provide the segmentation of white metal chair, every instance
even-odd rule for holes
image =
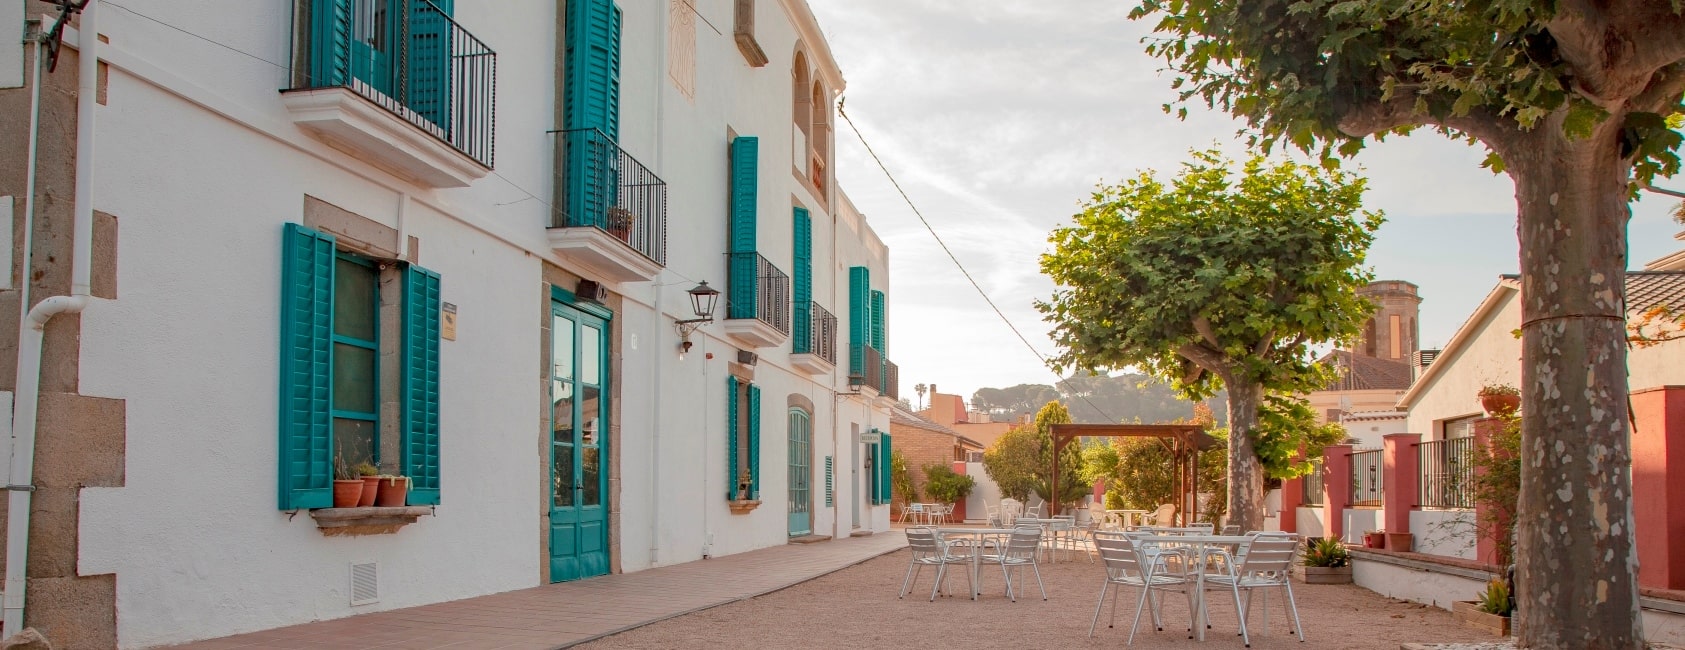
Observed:
[[[1153,514],[1149,515],[1142,515],[1141,519],[1143,525],[1149,524],[1161,527],[1173,524],[1176,508],[1175,504],[1161,504]]]
[[[903,509],[900,523],[905,523],[910,515],[916,524],[922,523],[920,520],[923,514],[924,503],[907,503]]]
[[[931,566],[936,568],[936,574],[932,588],[930,600],[934,601],[935,596],[944,584],[947,566],[957,564],[964,565],[969,568],[972,559],[969,555],[955,553],[952,546],[948,544],[929,527],[915,527],[907,530],[906,535],[913,555],[898,598],[904,598],[924,567]],[[971,572],[967,570],[967,584],[975,593],[975,586],[971,584]]]
[[[1162,601],[1154,602],[1153,591],[1170,591],[1183,593],[1188,599],[1190,615],[1190,630],[1194,619],[1194,604],[1190,577],[1185,570],[1179,571],[1171,570],[1165,560],[1171,557],[1182,558],[1180,566],[1186,568],[1185,558],[1178,550],[1165,551],[1150,560],[1142,548],[1124,533],[1099,532],[1094,534],[1094,542],[1104,564],[1106,576],[1091,623],[1089,637],[1093,636],[1101,609],[1112,586],[1139,588],[1140,592],[1136,611],[1127,644],[1132,645],[1142,611],[1150,608],[1153,623],[1158,630],[1163,631],[1162,612]],[[1111,619],[1107,627],[1114,627],[1118,594],[1114,593]]]
[[[1281,588],[1286,592],[1285,610],[1292,618],[1293,629],[1303,643],[1304,636],[1291,586],[1290,572],[1298,541],[1293,536],[1278,534],[1258,534],[1233,561],[1225,564],[1226,571],[1206,576],[1206,589],[1230,590],[1236,607],[1240,633],[1246,646],[1250,648],[1250,636],[1247,625],[1252,593],[1258,589]],[[1244,605],[1239,595],[1242,590],[1247,592]],[[1209,617],[1204,622],[1209,627]]]
[[[1048,599],[1039,571],[1038,557],[1042,532],[1041,528],[1019,527],[1008,538],[1006,544],[998,553],[980,555],[979,560],[981,564],[996,564],[1000,566],[1006,585],[1006,592],[1010,599],[1016,602],[1016,591],[1013,575],[1014,571],[1022,578],[1021,569],[1026,566],[1031,568],[1035,576],[1044,600]]]

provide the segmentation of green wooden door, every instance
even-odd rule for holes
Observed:
[[[609,571],[607,511],[608,459],[607,421],[608,329],[605,320],[579,311],[561,303],[554,303],[552,328],[552,426],[550,538],[551,580],[557,582],[605,574]]]
[[[789,412],[789,440],[788,477],[789,511],[788,532],[792,537],[810,534],[812,529],[811,514],[811,486],[812,482],[811,459],[811,419],[805,411],[793,407]]]
[[[397,97],[397,75],[393,66],[397,55],[397,41],[400,35],[400,6],[390,0],[353,0],[351,4],[352,12],[352,36],[350,44],[351,75],[379,92],[390,97]]]

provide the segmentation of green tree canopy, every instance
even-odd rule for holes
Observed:
[[[985,450],[983,463],[985,471],[995,483],[1003,496],[1023,502],[1028,500],[1034,488],[1036,467],[1042,462],[1035,428],[1027,426],[1020,426],[1011,429],[1001,435]]]
[[[1685,2],[1674,0],[1492,0],[1143,0],[1132,16],[1159,19],[1146,50],[1169,65],[1182,102],[1197,102],[1242,119],[1253,141],[1268,146],[1284,141],[1333,163],[1362,149],[1367,137],[1405,133],[1423,126],[1481,143],[1489,150],[1487,166],[1508,172],[1515,184],[1523,293],[1523,449],[1546,449],[1523,475],[1518,531],[1518,646],[1524,648],[1635,648],[1642,645],[1631,508],[1628,409],[1625,387],[1624,284],[1628,203],[1636,185],[1678,173],[1681,132],[1665,118],[1685,110]],[[1582,526],[1584,512],[1611,512],[1601,526]],[[1557,493],[1564,484],[1581,488]]]
[[[1149,172],[1114,186],[1101,186],[1071,225],[1052,232],[1053,251],[1043,256],[1040,268],[1059,285],[1050,300],[1036,303],[1054,329],[1059,365],[1093,371],[1137,367],[1170,382],[1192,400],[1206,397],[1221,387],[1227,388],[1231,432],[1228,507],[1232,523],[1258,530],[1263,524],[1263,471],[1257,445],[1258,412],[1265,390],[1296,392],[1319,388],[1328,372],[1315,364],[1310,345],[1354,338],[1374,306],[1356,292],[1372,278],[1362,265],[1381,214],[1360,210],[1365,182],[1354,174],[1253,157],[1238,172],[1215,151],[1196,151],[1179,176],[1167,184]]]

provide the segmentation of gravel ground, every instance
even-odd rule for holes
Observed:
[[[1105,628],[1105,612],[1093,639],[1086,636],[1104,572],[1100,565],[1081,560],[1042,566],[1049,600],[1043,601],[1034,586],[1015,603],[1005,598],[999,571],[983,574],[984,597],[974,603],[966,595],[964,573],[951,574],[950,587],[960,595],[928,601],[933,571],[925,569],[918,582],[923,594],[896,599],[910,557],[905,549],[781,591],[641,627],[588,644],[589,648],[998,648],[1122,647],[1136,603],[1134,593],[1125,594],[1119,604],[1116,629]],[[1253,649],[1398,649],[1403,642],[1490,642],[1496,638],[1462,626],[1447,611],[1386,598],[1352,585],[1297,585],[1293,586],[1306,634],[1305,644],[1290,636],[1279,595],[1270,597],[1269,635],[1258,637],[1260,601],[1253,604]],[[1242,648],[1232,604],[1213,591],[1209,599],[1213,625],[1203,646],[1187,638],[1187,605],[1173,594],[1163,610],[1167,631],[1155,632],[1145,612],[1134,648]]]

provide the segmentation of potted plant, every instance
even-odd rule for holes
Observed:
[[[335,468],[335,479],[333,485],[333,499],[332,504],[334,508],[356,508],[362,495],[364,483],[344,461],[343,457],[336,457]]]
[[[363,489],[357,507],[369,507],[375,505],[380,482],[379,469],[374,465],[368,462],[362,462],[353,469],[354,473],[363,480]]]
[[[379,484],[377,497],[375,505],[382,507],[400,507],[406,505],[407,493],[410,486],[410,479],[406,476],[383,475],[376,478]]]
[[[1303,555],[1300,576],[1302,581],[1307,584],[1346,584],[1352,582],[1352,568],[1350,564],[1350,556],[1345,546],[1336,538],[1307,539]]]
[[[1508,585],[1505,581],[1493,577],[1487,584],[1485,591],[1478,594],[1479,601],[1458,601],[1453,604],[1454,616],[1471,627],[1491,632],[1500,636],[1510,636],[1510,617],[1512,609]]]
[[[1503,416],[1515,413],[1518,409],[1521,403],[1520,391],[1515,387],[1508,384],[1498,383],[1488,383],[1481,388],[1478,395],[1483,408],[1487,413],[1493,416]]]
[[[1381,530],[1369,530],[1364,532],[1364,544],[1365,548],[1380,549],[1385,547],[1385,531]]]

